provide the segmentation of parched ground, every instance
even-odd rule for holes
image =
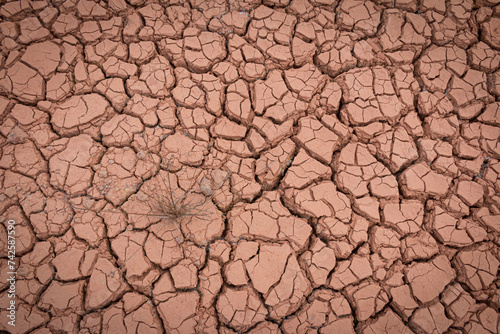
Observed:
[[[500,9],[499,0],[159,0],[70,0],[2,1],[0,7],[0,214],[0,328],[13,333],[365,333],[500,333]],[[8,289],[7,220],[16,221],[16,327],[7,324]]]

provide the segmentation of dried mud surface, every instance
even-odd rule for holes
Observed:
[[[500,9],[499,0],[403,0],[179,0],[165,1],[19,0],[0,3],[0,185],[0,252],[0,328],[15,333],[364,333],[500,333],[500,312]],[[7,219],[17,221],[17,327],[7,325]],[[160,205],[170,197],[192,203],[170,217]]]

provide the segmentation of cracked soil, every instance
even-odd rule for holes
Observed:
[[[0,2],[0,330],[12,333],[382,333],[500,333],[500,0],[19,0]],[[16,221],[16,327],[9,325],[8,238],[8,220]]]

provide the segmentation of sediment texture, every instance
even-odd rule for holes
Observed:
[[[500,7],[497,0],[408,1],[404,0],[224,0],[203,1],[85,0],[0,2],[0,188],[0,254],[0,328],[16,333],[363,333],[500,333],[500,99]],[[17,327],[7,325],[7,219],[17,222]],[[167,216],[161,204],[171,198],[187,200],[181,211]]]

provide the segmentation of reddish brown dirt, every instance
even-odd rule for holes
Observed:
[[[15,333],[375,333],[500,333],[500,5],[498,0],[161,0],[1,1],[0,6],[0,216],[0,329]],[[7,230],[9,218],[16,221],[16,327],[7,324],[8,284]]]

